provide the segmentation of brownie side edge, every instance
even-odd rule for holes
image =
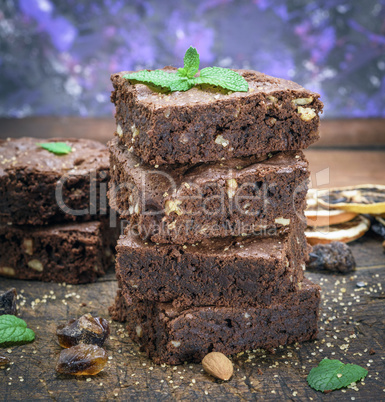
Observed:
[[[73,284],[94,282],[98,277],[102,276],[113,261],[114,255],[114,249],[118,235],[118,228],[110,228],[106,220],[69,224],[64,224],[52,226],[34,227],[0,226],[0,276],[5,276],[16,279],[37,280],[48,282],[63,282]]]
[[[303,276],[307,251],[306,241],[302,228],[296,230],[284,235],[271,238],[260,239],[252,237],[213,239],[191,245],[156,244],[143,241],[138,237],[124,235],[118,240],[116,271],[122,280],[128,298],[161,302],[172,302],[174,306],[205,305],[214,305],[226,306],[270,304],[274,301],[283,299],[288,293],[297,290]]]
[[[96,219],[107,212],[100,205],[100,194],[103,186],[107,186],[109,176],[108,149],[102,144],[92,140],[53,138],[48,140],[29,137],[25,137],[17,139],[0,140],[0,223],[20,225],[45,225],[77,221],[88,221]],[[72,151],[66,155],[56,155],[41,148],[37,144],[43,142],[54,142],[56,141],[65,142],[72,147]],[[90,196],[91,190],[95,196]]]
[[[305,208],[307,185],[309,175],[308,162],[301,151],[281,153],[270,156],[232,159],[227,161],[201,165],[183,166],[174,169],[162,167],[158,169],[152,169],[149,165],[141,164],[137,157],[125,147],[112,140],[109,144],[111,163],[111,180],[108,194],[111,207],[119,212],[122,217],[130,222],[127,230],[139,233],[142,239],[160,243],[193,243],[207,238],[246,235],[270,236],[289,231],[293,222],[299,219],[305,221],[303,214]]]
[[[127,319],[129,336],[136,342],[140,344],[142,348],[155,363],[182,364],[186,361],[200,362],[206,354],[212,351],[217,351],[229,355],[252,349],[263,348],[271,351],[278,346],[315,339],[318,333],[318,321],[320,298],[320,287],[305,279],[302,289],[296,292],[280,304],[274,304],[267,307],[244,307],[240,308],[222,307],[193,307],[185,309],[175,309],[170,304],[136,301],[130,304],[124,302],[118,305],[124,312],[121,316]]]

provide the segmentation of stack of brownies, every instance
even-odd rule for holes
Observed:
[[[200,361],[208,352],[215,351],[230,354],[259,347],[271,349],[284,344],[312,339],[316,336],[320,288],[303,277],[308,248],[304,234],[307,182],[309,175],[308,164],[301,150],[318,140],[319,117],[322,107],[318,94],[311,92],[292,82],[247,70],[237,70],[248,82],[250,91],[230,93],[216,88],[193,88],[186,92],[160,93],[153,88],[124,79],[125,72],[114,74],[112,99],[116,107],[117,136],[109,143],[111,178],[109,193],[110,204],[129,224],[118,242],[116,270],[119,288],[115,304],[110,310],[113,318],[127,321],[129,333],[156,363],[179,364],[189,360]]]
[[[105,273],[111,262],[119,228],[110,227],[107,212],[106,190],[109,177],[108,149],[99,142],[81,139],[52,139],[46,140],[28,137],[16,139],[0,140],[0,276],[21,279],[32,279],[45,281],[64,282],[73,284],[92,282]],[[64,143],[72,149],[68,154],[55,154],[41,147],[41,142],[51,147],[59,142]]]

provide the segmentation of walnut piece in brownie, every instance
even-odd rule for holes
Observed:
[[[289,151],[267,156],[255,156],[231,159],[227,161],[195,165],[163,166],[155,170],[143,163],[115,139],[108,144],[111,156],[111,179],[109,193],[109,200],[111,207],[119,212],[121,217],[128,220],[132,231],[138,232],[142,239],[149,239],[154,242],[183,244],[196,242],[208,238],[254,234],[267,236],[288,231],[295,222],[302,219],[305,223],[303,215],[306,204],[307,181],[309,176],[308,163],[301,151]]]
[[[113,318],[122,321],[127,321],[127,327],[130,337],[136,342],[140,344],[142,348],[155,363],[182,364],[186,361],[200,362],[207,353],[215,351],[229,355],[252,349],[261,348],[271,350],[281,345],[315,339],[318,332],[317,322],[320,299],[320,287],[305,278],[299,291],[290,293],[284,301],[275,303],[268,306],[222,307],[212,306],[176,308],[170,303],[160,303],[148,301],[136,301],[129,305],[119,288],[114,306],[110,307],[110,313]]]
[[[308,249],[302,227],[298,226],[285,235],[265,238],[259,238],[255,236],[208,239],[192,245],[157,244],[146,242],[135,236],[122,236],[118,239],[116,272],[123,285],[127,299],[136,299],[163,302],[169,302],[178,307],[210,305],[227,306],[267,305],[283,298],[289,293],[298,289],[298,284],[302,281]]]
[[[0,225],[0,276],[5,276],[16,279],[31,279],[49,282],[64,282],[73,284],[94,282],[98,277],[103,275],[109,266],[112,265],[114,249],[119,232],[119,228],[110,228],[107,218],[100,221],[94,221],[78,223],[71,223],[49,226],[30,226]]]
[[[109,162],[108,151],[104,145],[95,141],[83,139],[63,139],[59,138],[43,139],[26,137],[17,139],[0,140],[0,223],[10,223],[20,225],[45,225],[53,223],[95,219],[98,214],[106,214],[106,204],[105,200],[100,201],[101,186],[106,187],[109,179]],[[57,155],[39,147],[36,143],[53,142],[58,141],[64,142],[72,147],[72,151],[66,155]],[[56,199],[55,194],[58,182],[62,192],[63,207],[67,207],[73,210],[84,211],[78,215],[63,212]],[[90,196],[90,189],[94,195]]]
[[[185,92],[162,93],[143,84],[131,82],[123,77],[128,71],[113,74],[111,78],[114,88],[111,99],[116,108],[116,134],[123,143],[133,150],[143,161],[152,165],[175,164],[187,164],[239,157],[256,154],[266,154],[270,152],[304,149],[319,139],[319,115],[324,107],[319,98],[319,94],[310,91],[291,81],[273,77],[251,70],[235,70],[247,80],[250,91],[233,93],[212,87],[195,87]],[[163,71],[176,71],[171,67],[165,67]]]

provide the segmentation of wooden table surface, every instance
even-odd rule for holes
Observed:
[[[87,312],[108,318],[108,305],[113,304],[116,288],[116,282],[112,271],[94,284],[70,286],[56,284],[2,279],[0,289],[4,290],[14,286],[19,290],[20,315],[36,333],[36,339],[33,343],[1,350],[0,353],[12,359],[13,364],[0,372],[0,399],[5,401],[38,400],[76,401],[81,400],[127,400],[156,401],[160,400],[247,401],[251,400],[350,401],[352,397],[357,401],[384,401],[385,391],[385,347],[384,343],[385,327],[385,260],[380,241],[369,235],[351,244],[359,267],[354,274],[344,276],[307,272],[306,276],[322,286],[322,301],[319,340],[280,348],[273,355],[260,350],[233,356],[235,371],[233,378],[226,383],[214,379],[204,373],[200,364],[191,364],[179,366],[159,366],[152,363],[127,336],[123,324],[111,322],[111,336],[107,346],[109,360],[105,369],[96,376],[74,377],[60,375],[55,372],[55,364],[61,349],[55,338],[55,330],[57,325]],[[327,395],[312,390],[306,383],[306,377],[312,367],[325,357],[361,365],[369,370],[368,377],[354,389],[339,390]],[[356,286],[359,281],[367,283],[363,289]]]
[[[279,348],[274,355],[260,350],[231,357],[235,367],[234,377],[227,383],[215,380],[204,373],[200,364],[189,364],[175,367],[154,365],[125,334],[124,325],[111,321],[111,336],[107,346],[109,360],[105,369],[96,376],[74,377],[60,375],[55,372],[55,364],[61,349],[55,339],[55,329],[57,325],[87,312],[108,318],[108,308],[113,302],[116,290],[116,283],[113,270],[94,284],[71,286],[56,284],[13,280],[0,278],[0,292],[14,286],[19,292],[19,314],[36,333],[36,340],[30,344],[0,350],[0,354],[10,357],[12,362],[11,366],[0,371],[0,399],[7,401],[26,400],[56,400],[60,401],[83,400],[186,400],[232,400],[236,401],[253,400],[348,401],[352,400],[373,401],[385,400],[385,259],[380,239],[369,233],[365,237],[351,244],[359,267],[355,273],[346,276],[306,272],[309,278],[322,286],[322,302],[320,320],[320,333],[316,341]],[[367,183],[384,184],[385,151],[373,149],[369,151],[349,150],[313,149],[306,152],[311,164],[312,174],[312,186],[322,188],[333,186]],[[364,382],[357,385],[358,390],[350,389],[335,391],[327,395],[312,390],[306,383],[307,373],[325,357],[339,359],[346,363],[356,363],[368,369],[369,373]],[[359,281],[367,283],[363,288],[356,287]]]

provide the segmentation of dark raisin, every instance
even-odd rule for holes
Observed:
[[[62,350],[59,357],[56,368],[56,371],[62,374],[83,375],[97,375],[104,367],[108,361],[107,353],[104,349],[96,345],[90,345],[81,343],[77,345],[67,349]]]
[[[98,345],[99,346],[103,346],[110,333],[109,324],[104,318],[94,317],[88,313],[77,319],[70,320],[67,324],[59,325],[56,332],[59,343],[62,347],[67,348],[77,345],[81,343]]]
[[[306,265],[308,269],[319,270],[325,270],[342,273],[348,273],[356,269],[356,263],[350,247],[344,243],[338,242],[333,242],[329,244],[319,244],[314,246],[312,251],[309,255],[310,258]]]

